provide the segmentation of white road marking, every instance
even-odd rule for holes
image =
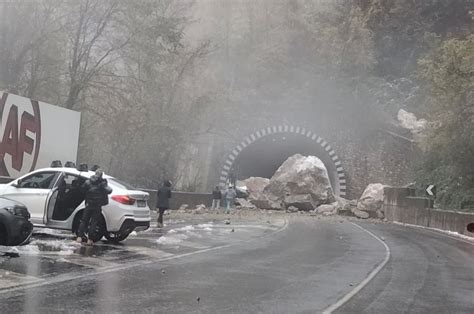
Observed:
[[[379,273],[388,262],[390,258],[391,254],[390,249],[384,241],[377,236],[371,232],[355,223],[351,222],[354,225],[362,230],[367,233],[378,241],[384,246],[386,253],[384,260],[361,282],[353,289],[343,297],[323,311],[323,314],[329,314],[336,310],[346,303],[362,289]]]

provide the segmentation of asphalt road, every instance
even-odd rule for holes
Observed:
[[[187,221],[178,226],[170,226],[161,234],[153,231],[146,236],[139,235],[120,248],[104,244],[97,247],[92,255],[76,249],[72,255],[30,256],[23,268],[18,266],[21,261],[12,259],[0,266],[9,272],[10,281],[22,282],[25,286],[5,285],[0,288],[0,312],[93,312],[202,313],[320,313],[332,308],[337,313],[474,313],[474,246],[469,243],[430,231],[388,224],[355,223],[341,218],[319,218],[296,215],[255,222],[233,220],[229,226],[216,219],[211,225]],[[52,266],[46,267],[43,258],[56,260]],[[11,280],[12,273],[19,274],[18,280]],[[373,276],[372,280],[362,287],[368,276]],[[335,309],[345,298],[348,302]],[[156,243],[160,237],[165,240]]]

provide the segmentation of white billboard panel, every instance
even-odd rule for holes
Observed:
[[[38,168],[49,167],[52,160],[71,161],[76,162],[80,127],[80,113],[71,110],[0,91],[0,176],[17,177]]]

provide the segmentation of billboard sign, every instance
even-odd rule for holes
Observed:
[[[76,162],[79,137],[80,119],[80,113],[70,110],[5,92],[0,92],[0,176],[16,178],[35,169],[49,166],[52,160],[71,161]]]

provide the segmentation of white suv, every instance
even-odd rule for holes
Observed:
[[[81,188],[82,184],[95,173],[91,171],[80,171],[75,168],[59,167],[39,169],[29,173],[7,184],[0,184],[0,195],[22,203],[26,205],[31,215],[33,226],[69,230],[76,234],[85,205],[85,196]],[[115,178],[104,174],[104,177],[113,191],[109,196],[109,204],[102,207],[103,218],[99,224],[97,232],[99,237],[105,236],[108,240],[117,242],[125,240],[133,230],[142,231],[149,228],[151,219],[149,207],[147,203],[149,196],[148,192],[139,191]]]

